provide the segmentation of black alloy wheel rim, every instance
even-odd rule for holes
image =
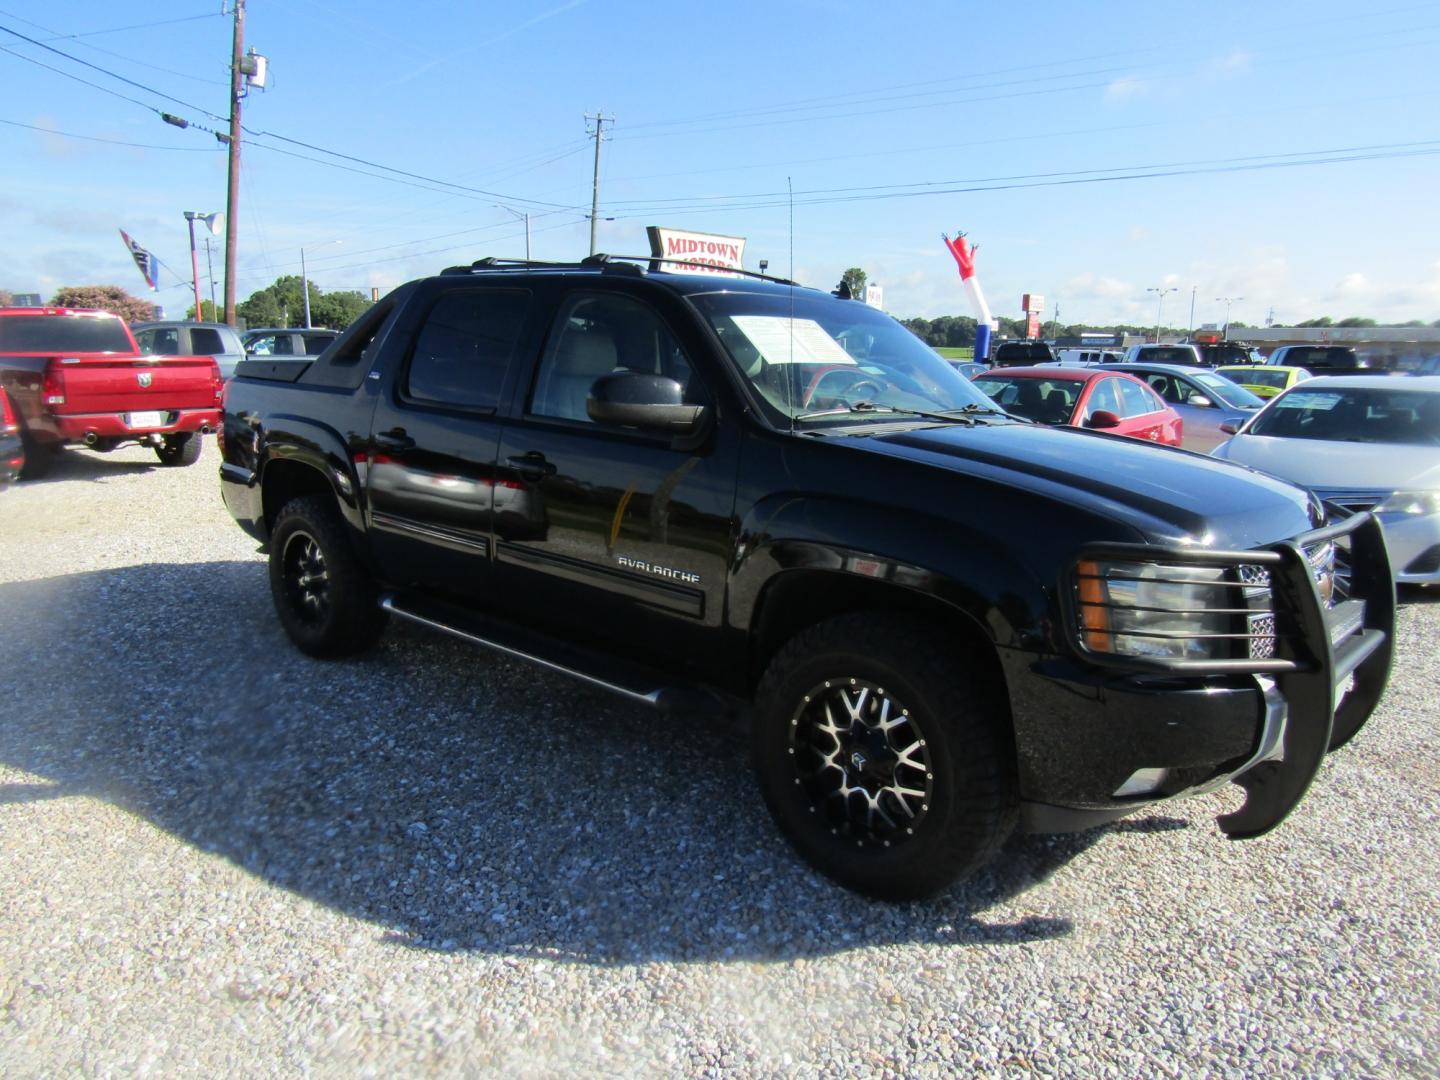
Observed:
[[[809,803],[809,809],[834,836],[862,847],[891,848],[913,840],[933,803],[935,780],[930,752],[921,727],[909,709],[881,686],[856,677],[826,680],[804,696],[789,723],[787,751],[794,771],[794,782]]]
[[[317,623],[323,621],[329,612],[330,605],[328,573],[323,552],[318,542],[305,531],[297,531],[287,540],[282,561],[283,581],[287,598],[293,611],[306,623]]]

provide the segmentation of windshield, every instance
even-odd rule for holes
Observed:
[[[885,421],[887,414],[994,408],[958,371],[894,319],[857,301],[836,299],[797,290],[794,294],[716,293],[688,297],[710,323],[739,371],[765,406],[772,422],[782,427],[797,419],[808,424]]]
[[[1232,408],[1241,409],[1257,409],[1263,407],[1264,401],[1255,394],[1220,374],[1207,373],[1195,373],[1192,378],[1203,387],[1209,396]]]
[[[0,317],[0,352],[25,353],[99,353],[104,352],[133,353],[133,348],[123,322],[116,317],[69,315],[19,315]]]
[[[1290,376],[1290,371],[1277,368],[1221,368],[1219,374],[1238,383],[1282,389],[1286,386]]]
[[[1399,389],[1338,388],[1332,389],[1299,388],[1279,397],[1247,430],[1246,434],[1271,437],[1426,446],[1440,446],[1440,393]]]

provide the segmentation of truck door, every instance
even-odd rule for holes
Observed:
[[[683,386],[686,403],[714,405],[713,386],[719,373],[702,368],[696,359],[712,363],[690,315],[668,294],[580,289],[562,294],[535,371],[501,437],[495,518],[497,579],[503,605],[531,620],[550,623],[602,646],[624,640],[624,651],[700,673],[715,652],[715,639],[722,622],[737,463],[734,424],[714,423],[707,439],[694,446],[668,437],[596,423],[587,415],[586,400],[595,379],[622,368],[672,378]]]
[[[491,554],[496,483],[495,466],[500,427],[496,409],[509,390],[534,304],[530,291],[515,288],[449,287],[437,293],[381,391],[373,417],[364,475],[374,556],[386,580],[462,601],[487,601],[492,593]]]

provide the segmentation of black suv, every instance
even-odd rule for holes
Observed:
[[[687,719],[701,710],[741,708],[751,716],[759,786],[780,827],[812,864],[852,887],[884,897],[924,896],[985,863],[1017,826],[1048,832],[1095,825],[1165,799],[1238,782],[1248,799],[1220,822],[1229,836],[1254,836],[1276,825],[1299,801],[1325,755],[1359,730],[1387,685],[1395,597],[1380,530],[1366,513],[1324,528],[1319,504],[1302,489],[1211,459],[1086,429],[1041,427],[1008,416],[898,322],[864,304],[768,278],[673,272],[602,255],[568,266],[486,260],[404,285],[385,298],[318,358],[244,360],[226,389],[221,490],[232,516],[269,548],[269,581],[279,619],[298,648],[322,658],[363,652],[394,617],[519,656]]]
[[[1042,341],[1013,341],[1000,343],[993,348],[990,362],[993,367],[1033,366],[1049,365],[1055,362],[1055,356],[1050,346]]]

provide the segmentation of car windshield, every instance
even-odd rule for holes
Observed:
[[[1232,408],[1241,409],[1257,409],[1263,407],[1264,401],[1252,392],[1221,374],[1205,372],[1190,376],[1204,388],[1207,395]]]
[[[1440,393],[1429,391],[1358,388],[1305,388],[1292,390],[1278,398],[1245,432],[1249,435],[1320,440],[1426,446],[1440,446]]]
[[[894,414],[993,409],[992,403],[963,375],[894,319],[857,301],[835,299],[797,290],[794,294],[731,292],[690,295],[689,299],[710,323],[735,365],[764,404],[772,422],[782,427],[797,419],[816,424],[894,419]]]
[[[1223,368],[1217,373],[1240,384],[1255,385],[1280,389],[1285,388],[1291,372],[1278,368]]]
[[[78,315],[18,315],[0,317],[0,352],[27,353],[94,353],[107,352],[132,353],[133,347],[123,322],[119,318]]]
[[[975,379],[975,385],[1011,414],[1044,423],[1062,424],[1067,422],[1085,383],[1084,378],[1048,377],[1044,378],[988,373]]]

